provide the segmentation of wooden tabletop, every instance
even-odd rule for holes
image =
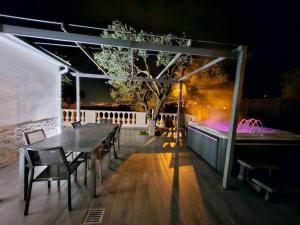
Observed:
[[[91,152],[101,145],[101,144],[116,125],[110,124],[93,124],[89,123],[84,125],[79,128],[75,129],[71,129],[56,135],[35,143],[28,146],[30,148],[35,149],[52,148],[62,146],[65,152]]]

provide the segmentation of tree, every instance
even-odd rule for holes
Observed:
[[[102,46],[101,51],[94,53],[94,58],[98,64],[99,68],[104,75],[112,75],[122,77],[127,77],[136,76],[150,78],[155,78],[159,71],[171,61],[174,55],[166,52],[160,52],[154,55],[145,50],[134,50],[125,48],[106,46]],[[111,86],[111,97],[115,100],[121,102],[130,102],[142,106],[146,113],[148,118],[151,118],[151,109],[154,109],[153,119],[157,119],[158,115],[166,100],[170,92],[171,88],[171,84],[152,82],[150,83],[138,81],[129,81],[109,80],[108,82]],[[131,27],[118,21],[114,21],[112,24],[108,26],[109,30],[105,30],[100,36],[106,38],[113,38],[117,39],[168,45],[187,45],[187,40],[177,39],[171,34],[160,36],[153,35],[142,31],[138,32]],[[191,56],[181,56],[172,67],[170,67],[162,77],[164,79],[174,78],[179,70],[184,72],[184,68],[188,65],[191,59]]]
[[[282,97],[285,99],[289,99],[300,100],[300,67],[299,67],[285,73],[281,76],[282,92]]]
[[[299,67],[294,69],[283,74],[280,79],[281,79],[282,89],[282,97],[280,109],[280,114],[285,118],[291,121],[299,121],[300,107],[300,69]]]

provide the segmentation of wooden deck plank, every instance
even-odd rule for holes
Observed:
[[[244,183],[237,182],[236,189],[229,191],[222,190],[221,181],[222,177],[195,154],[185,147],[176,148],[163,145],[172,142],[171,138],[151,137],[138,135],[136,130],[124,129],[121,133],[121,151],[118,159],[114,159],[111,168],[107,168],[106,159],[103,166],[103,184],[98,181],[97,190],[98,198],[90,199],[89,188],[83,185],[83,171],[79,171],[78,184],[72,183],[72,195],[73,211],[69,212],[67,208],[66,183],[62,182],[60,193],[56,190],[56,183],[52,182],[52,187],[49,193],[46,183],[35,183],[33,187],[32,200],[30,206],[29,216],[23,217],[24,202],[19,199],[18,168],[17,164],[0,169],[0,220],[2,225],[15,224],[58,224],[78,225],[82,223],[88,208],[105,208],[102,224],[125,225],[179,225],[210,224],[214,225],[221,224],[249,224],[253,225],[258,224],[271,225],[284,224],[300,224],[300,203],[267,203]],[[88,186],[90,182],[88,177]]]

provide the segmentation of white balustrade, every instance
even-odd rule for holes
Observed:
[[[81,110],[80,120],[82,124],[91,123],[99,123],[103,119],[111,119],[114,124],[122,124],[123,127],[139,127],[144,128],[147,126],[146,113],[142,112],[124,111],[120,111],[98,110]],[[71,126],[71,123],[77,121],[76,110],[70,109],[62,109],[62,122],[64,126]],[[170,117],[172,120],[175,127],[175,123],[176,125],[177,114],[173,113],[160,113],[159,118],[156,123],[157,127],[164,127],[164,121],[166,117]],[[194,120],[194,116],[186,114],[185,115],[186,124],[190,121]]]
[[[123,124],[124,127],[146,127],[146,114],[142,112],[120,111],[97,110],[96,110],[81,110],[81,115],[80,120],[82,124],[89,123],[98,123],[103,119],[108,119],[112,120],[113,124]],[[76,115],[76,110],[68,109],[62,109],[62,119],[63,125],[68,126],[70,126],[72,122],[74,122],[77,120]]]
[[[165,126],[164,122],[167,117],[170,117],[172,119],[174,127],[175,127],[177,118],[177,114],[175,113],[160,113],[159,116],[158,121],[157,119],[156,125],[159,127],[163,127]]]

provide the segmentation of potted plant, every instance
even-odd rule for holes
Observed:
[[[149,117],[148,115],[148,120],[147,120],[148,122],[147,129],[149,136],[155,136],[155,129],[156,125],[155,120],[154,121],[152,115],[150,115]]]

